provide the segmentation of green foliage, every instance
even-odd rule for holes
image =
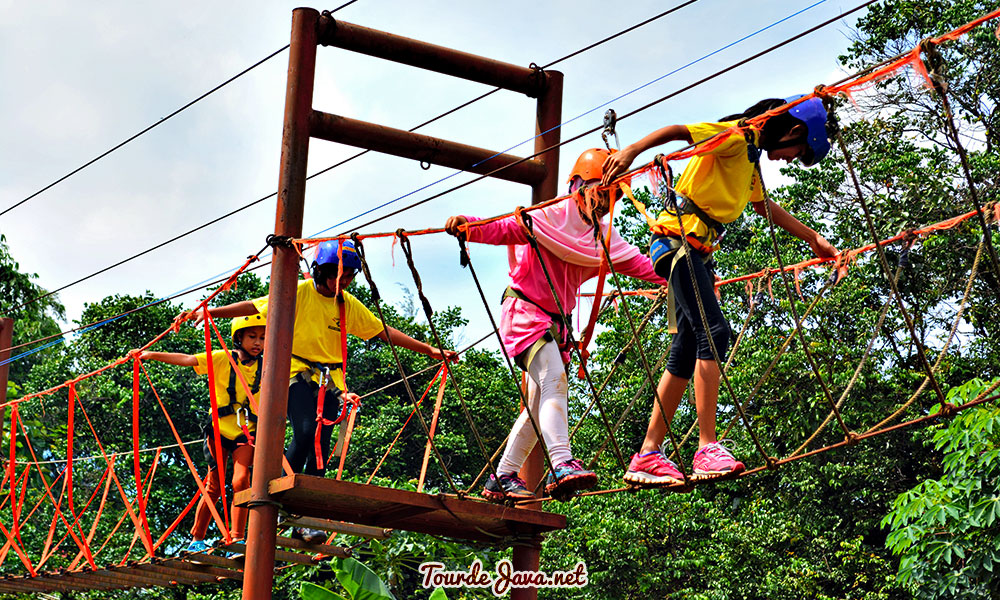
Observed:
[[[36,354],[26,354],[50,342],[28,343],[59,334],[61,330],[57,321],[65,319],[65,310],[55,296],[46,296],[47,292],[34,283],[37,274],[21,272],[19,264],[11,254],[4,235],[0,234],[0,316],[14,318],[13,345],[18,347],[12,352],[12,356],[25,355],[9,364],[8,397],[14,397],[23,393],[24,383],[30,372],[45,360],[43,356]],[[58,344],[57,336],[54,341]]]
[[[316,584],[309,582],[302,582],[300,592],[302,600],[346,600],[344,597]]]
[[[1000,592],[1000,585],[994,571],[1000,559],[1000,407],[983,405],[959,413],[946,427],[940,427],[926,443],[945,455],[941,461],[942,475],[937,479],[929,479],[899,495],[882,524],[890,529],[886,544],[900,558],[899,578],[914,587],[918,596],[928,598],[971,598],[996,597]],[[972,380],[965,385],[952,389],[947,396],[950,402],[961,405],[986,391],[988,385],[980,380]]]
[[[373,571],[353,558],[334,558],[332,563],[337,579],[348,593],[348,597],[354,600],[395,600],[395,597]]]

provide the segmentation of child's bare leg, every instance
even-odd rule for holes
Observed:
[[[657,388],[657,395],[662,405],[662,409],[656,405],[655,398],[646,435],[640,450],[640,455],[658,450],[663,443],[666,436],[667,422],[671,421],[687,387],[689,380],[672,374],[665,370],[660,378]],[[663,420],[666,414],[667,421]]]

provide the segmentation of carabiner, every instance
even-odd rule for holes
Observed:
[[[615,128],[617,119],[615,111],[609,108],[604,115],[604,128],[601,135],[604,142],[608,150],[618,150],[620,149],[620,142]],[[612,149],[608,139],[609,134],[614,136],[615,142],[615,148]]]

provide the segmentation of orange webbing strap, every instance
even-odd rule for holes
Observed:
[[[426,397],[438,378],[443,376],[446,372],[443,365],[431,379],[421,397],[417,402],[414,409],[412,409],[410,414],[389,446],[371,474],[365,483],[370,484],[373,479],[407,426],[410,421],[415,414],[417,409]]]
[[[28,485],[31,465],[27,465],[24,472],[21,477],[19,486],[20,490],[19,496],[17,498],[17,509],[18,521],[15,534],[20,542],[20,527],[22,523],[26,521],[27,517],[22,518],[23,509],[26,492]],[[63,476],[61,472],[59,476]]]
[[[42,551],[42,557],[36,567],[40,569],[51,553],[51,549],[55,534],[56,527],[58,520],[58,516],[53,514],[48,533]],[[60,506],[65,495],[67,487],[67,480],[64,476],[62,479],[62,485],[59,498],[57,502]],[[18,536],[18,540],[23,546],[23,541]],[[65,469],[63,473],[65,476]]]
[[[80,523],[80,519],[83,513],[89,508],[96,496],[101,484],[107,479],[107,468],[105,471],[91,495],[81,511],[76,517],[72,525],[78,528],[82,536],[82,529]],[[41,569],[45,562],[54,555],[59,546],[70,536],[66,532],[48,553],[43,553],[43,557],[38,563],[37,568]],[[78,551],[76,560],[77,562],[84,557],[83,551]],[[85,538],[87,542],[88,547],[92,538],[92,534]]]
[[[99,487],[102,482],[104,483],[104,489],[96,515],[91,524],[90,530],[86,538],[88,546],[92,543],[93,539],[102,516],[110,489],[111,479],[109,472],[113,467],[114,457],[112,457],[112,464],[107,466],[104,473],[95,490]],[[74,570],[84,556],[80,551],[69,566],[69,570]],[[94,553],[95,558],[98,553]]]
[[[7,477],[11,486],[9,495],[13,520],[12,521],[12,527],[16,533],[18,530],[18,520],[19,520],[16,491],[16,473],[15,469],[16,461],[16,447],[18,411],[18,404],[13,404],[11,412],[11,424],[9,430],[9,436],[10,440],[9,449],[9,454],[7,466]]]
[[[23,421],[18,418],[18,423],[24,436],[25,445],[28,449],[37,468],[38,474],[45,489],[45,493],[52,504],[56,514],[62,521],[69,531],[78,547],[82,550],[87,546],[77,536],[73,529],[70,525],[52,494],[51,486],[47,480],[42,469],[40,467],[40,462],[24,427]],[[92,568],[97,569],[95,565],[87,547],[86,553],[88,557],[88,561]]]
[[[582,339],[579,343],[580,363],[577,374],[579,379],[586,379],[586,365],[590,354],[587,348],[593,336],[602,303],[604,286],[609,268],[607,257],[610,253],[610,238],[612,227],[615,202],[610,202],[608,230],[604,238],[604,244],[607,251],[601,251],[601,261],[597,277],[598,281],[595,296],[587,326],[582,335]],[[627,183],[621,183],[623,191],[628,187]],[[600,223],[595,220],[594,227],[599,227]]]
[[[131,502],[113,468],[110,473],[116,485],[119,495],[125,506],[127,513],[133,524],[136,529],[142,528],[142,524],[139,520],[134,510]],[[112,461],[108,457],[104,447],[99,438],[91,420],[82,403],[80,403],[80,409],[86,420],[101,454],[107,464],[111,465]]]
[[[349,409],[345,394],[347,390],[346,378],[347,348],[346,315],[346,305],[339,290],[339,276],[336,292],[338,304],[338,314],[340,330],[341,354],[342,394],[345,398],[340,415],[334,420],[327,419],[324,415],[325,397],[329,372],[322,376],[317,396],[317,404],[316,419],[317,425],[314,440],[314,451],[317,469],[324,469],[327,460],[322,451],[322,430],[324,426],[332,426],[342,422]],[[353,426],[355,416],[353,411],[348,421],[348,442],[350,430]],[[342,452],[340,466],[341,472],[346,452]],[[338,267],[338,272],[342,272],[342,263]],[[342,248],[338,248],[338,253],[342,252]]]
[[[344,442],[340,452],[340,459],[336,480],[341,480],[345,462],[351,439],[352,434],[360,403],[356,398],[350,401],[349,416],[346,425],[346,432],[344,438]],[[342,413],[339,420],[343,420],[343,413]],[[345,408],[347,408],[347,403],[345,400]]]
[[[241,384],[249,402],[253,413],[258,415],[258,404],[239,366],[233,358],[217,327],[213,320],[212,325],[212,329],[220,343],[230,365],[231,370],[236,374],[237,378]],[[255,445],[255,440],[248,428],[247,424],[248,416],[241,424],[238,412],[236,416],[237,423],[251,446]],[[235,404],[235,398],[229,398],[230,405]]]
[[[436,399],[431,423],[429,428],[428,439],[425,445],[425,450],[422,462],[420,475],[418,481],[417,492],[420,493],[423,489],[434,437],[446,387],[448,372],[443,363],[439,371],[441,378]]]
[[[78,517],[75,511],[73,493],[73,474],[74,418],[76,399],[76,393],[75,384],[70,384],[68,396],[67,429],[67,448],[66,452],[67,458],[65,482],[66,482],[68,509],[74,517],[74,521],[78,521]]]
[[[10,531],[0,522],[0,530],[7,539],[9,544],[15,551],[21,561],[25,566],[32,577],[37,576],[37,574],[30,560],[17,542],[15,542],[14,538]]]
[[[154,544],[154,548],[159,548],[180,524],[187,515],[195,506],[200,497],[200,492],[195,492],[192,498],[179,515],[161,536],[157,540]]]
[[[218,403],[216,392],[213,353],[210,334],[212,324],[210,315],[207,306],[203,306],[203,315],[205,334],[205,342],[208,367],[207,372],[213,430],[212,436],[213,452],[216,464],[220,487],[220,495],[223,505],[223,513],[226,526],[220,529],[226,544],[230,543],[229,528],[230,518],[225,486],[225,465],[222,452],[220,426],[218,412]]]
[[[169,427],[189,469],[198,487],[198,493],[204,500],[219,530],[229,532],[226,523],[219,514],[215,506],[215,502],[211,500],[204,483],[207,479],[207,474],[204,481],[199,474],[173,422],[164,404],[157,391],[153,385],[148,374],[143,366],[143,371]],[[152,555],[152,551],[148,554]]]
[[[0,565],[4,562],[12,546],[12,542],[9,539],[0,550]],[[26,521],[28,519],[33,515],[46,499],[44,495],[41,495],[25,518]],[[31,465],[27,465],[24,472],[23,477],[26,479],[30,471]],[[62,477],[61,473],[56,477]]]
[[[141,366],[137,356],[133,360],[133,387],[132,424],[133,468],[136,487],[136,502],[138,509],[138,513],[142,526],[140,530],[147,548],[153,548],[146,513],[146,502],[143,492],[139,448],[139,414],[140,394],[139,377]]]
[[[151,494],[152,480],[158,466],[158,461],[161,450],[158,446],[151,468],[147,472],[145,483],[145,493],[143,497],[143,502],[148,504],[149,498]],[[137,542],[140,538],[145,539],[145,536],[151,536],[148,528],[141,532],[138,531],[134,532],[132,540],[124,556],[118,564],[119,567],[124,566],[128,561],[129,557]],[[146,558],[150,557],[151,553],[147,553]]]

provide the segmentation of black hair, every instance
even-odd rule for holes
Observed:
[[[769,117],[762,125],[759,146],[765,150],[772,149],[775,143],[790,132],[795,125],[805,125],[801,120],[787,112]],[[773,109],[786,104],[785,100],[778,98],[768,98],[758,102],[741,113],[725,116],[719,121],[735,121],[743,119],[749,119],[763,114]]]
[[[339,263],[333,262],[334,263],[317,264],[312,267],[312,277],[318,284],[327,285],[330,278],[336,279],[338,275],[338,271]],[[344,272],[356,272],[356,270],[344,266]]]

